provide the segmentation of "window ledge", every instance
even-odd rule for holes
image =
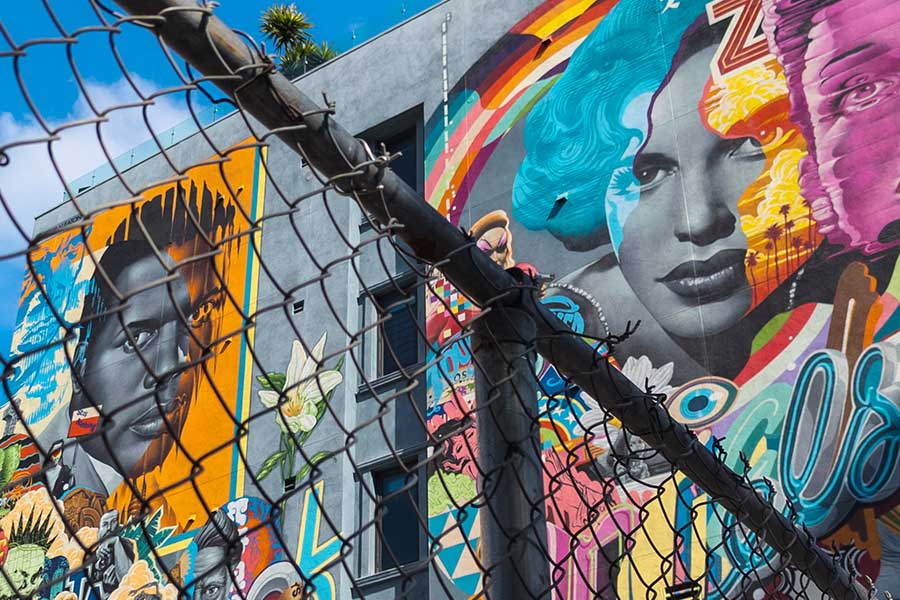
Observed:
[[[417,363],[405,368],[407,375],[399,370],[372,380],[367,383],[363,383],[358,387],[356,395],[358,401],[366,399],[375,395],[381,390],[396,383],[410,379],[416,379],[421,375],[420,371],[424,368],[424,363]]]
[[[404,577],[411,578],[415,577],[421,573],[421,567],[419,563],[415,562],[403,565],[404,570],[403,573],[396,567],[395,567],[356,579],[356,587],[362,592],[364,589],[373,587],[394,581],[399,580]]]
[[[365,588],[374,586],[400,578],[401,574],[398,568],[394,567],[383,571],[377,572],[371,575],[363,577],[357,579],[356,583],[359,588]]]

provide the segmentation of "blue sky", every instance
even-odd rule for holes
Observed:
[[[435,4],[437,0],[309,0],[296,3],[314,24],[313,35],[317,40],[326,40],[343,52]],[[89,104],[80,92],[68,58],[66,44],[46,44],[30,45],[18,63],[18,75],[38,113],[52,128],[92,114]],[[48,143],[20,146],[9,151],[10,164],[0,168],[0,191],[19,224],[29,233],[35,216],[62,202],[62,187],[49,159]],[[111,53],[108,33],[92,32],[78,35],[79,43],[71,46],[72,59],[88,89],[88,95],[99,110],[137,99]],[[128,34],[116,36],[115,45],[130,75],[143,92],[178,84],[175,74],[151,36],[128,27]],[[0,144],[46,136],[17,85],[13,58],[0,58],[0,70],[5,85],[0,86]],[[61,131],[59,141],[52,144],[56,162],[67,182],[76,179],[105,162],[93,123]],[[0,2],[0,24],[16,45],[39,38],[59,38],[59,33],[44,7],[39,2],[20,3]],[[22,258],[0,260],[0,354],[8,355],[25,264]],[[138,111],[134,110],[112,112],[110,121],[100,126],[104,143],[113,156],[122,155],[150,137]],[[255,0],[221,0],[215,13],[232,27],[261,39],[258,29],[260,13],[274,2]],[[87,0],[49,0],[56,18],[68,32],[99,23]],[[184,105],[172,98],[165,98],[150,110],[149,118],[156,132],[172,127],[188,117]],[[0,210],[0,256],[23,250],[27,245],[6,213]],[[10,51],[5,38],[0,40],[0,52]]]

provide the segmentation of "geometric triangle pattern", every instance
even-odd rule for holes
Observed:
[[[459,510],[453,510],[429,518],[429,531],[434,538],[438,538],[442,548],[438,555],[438,562],[448,576],[464,593],[472,595],[479,591],[481,579],[481,574],[473,552],[477,552],[480,535],[480,521],[477,510],[471,507]]]

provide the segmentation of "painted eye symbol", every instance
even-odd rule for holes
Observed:
[[[484,239],[480,239],[477,243],[478,248],[485,252],[490,252],[494,249],[488,241]]]
[[[727,412],[734,403],[739,391],[736,385],[727,379],[712,376],[697,379],[690,382],[669,396],[667,403],[672,415],[681,422],[692,427],[697,428],[712,424]]]

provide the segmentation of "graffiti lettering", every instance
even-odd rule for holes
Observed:
[[[715,53],[712,69],[714,78],[719,80],[729,73],[765,58],[769,55],[768,44],[761,30],[762,18],[762,0],[715,0],[707,4],[707,14],[711,25],[729,19],[729,25],[724,40]]]
[[[845,401],[847,394],[847,363],[844,355],[833,350],[818,351],[809,357],[801,370],[785,422],[781,448],[780,477],[786,492],[793,498],[804,521],[814,533],[821,536],[837,527],[856,502],[874,503],[890,495],[900,483],[900,388],[896,385],[898,346],[884,341],[871,346],[860,356],[851,379],[849,403]]]

